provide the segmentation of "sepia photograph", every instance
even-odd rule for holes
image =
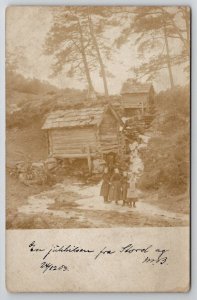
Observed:
[[[190,8],[186,6],[68,6],[11,6],[6,9],[6,198],[6,229],[67,229],[90,228],[174,227],[188,227],[190,223]]]

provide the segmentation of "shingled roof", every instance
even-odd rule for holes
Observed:
[[[129,79],[129,80],[126,81],[123,85],[121,90],[121,94],[132,93],[149,93],[150,90],[152,86],[151,84],[142,83],[134,82],[134,81]]]
[[[60,110],[53,112],[48,115],[42,128],[43,129],[47,129],[69,127],[77,127],[90,126],[99,125],[99,124],[102,119],[103,113],[110,108],[111,110],[113,109],[109,106],[105,106],[101,107],[92,107],[77,109]],[[114,111],[113,112],[117,118],[119,118],[118,117]]]

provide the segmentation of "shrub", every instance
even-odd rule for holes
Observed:
[[[151,139],[147,148],[141,155],[144,162],[144,173],[140,179],[139,184],[140,189],[148,190],[146,189],[156,190],[162,187],[173,193],[185,193],[188,189],[189,167],[189,87],[185,87],[183,88],[179,87],[172,90],[169,90],[165,92],[161,92],[157,97],[158,101],[158,114],[154,123],[153,124],[155,130],[161,133],[158,136]]]

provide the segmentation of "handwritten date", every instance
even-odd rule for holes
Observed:
[[[63,264],[61,266],[53,265],[53,264],[49,262],[43,261],[40,266],[40,267],[42,270],[44,274],[47,271],[69,271],[68,267]]]

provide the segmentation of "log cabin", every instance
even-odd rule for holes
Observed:
[[[154,111],[155,103],[155,94],[154,89],[152,84],[140,83],[132,79],[128,79],[123,85],[121,91],[121,101],[124,112],[124,115],[129,117],[130,116],[138,114],[143,114],[150,113]]]
[[[95,157],[103,157],[104,154],[111,153],[115,153],[121,156],[124,150],[124,139],[120,130],[120,129],[123,124],[120,117],[110,104],[100,107],[89,107],[78,109],[59,110],[50,113],[47,117],[42,128],[47,132],[48,140],[48,156],[62,159],[69,158],[87,158],[89,170],[91,170],[92,164],[92,160]]]

